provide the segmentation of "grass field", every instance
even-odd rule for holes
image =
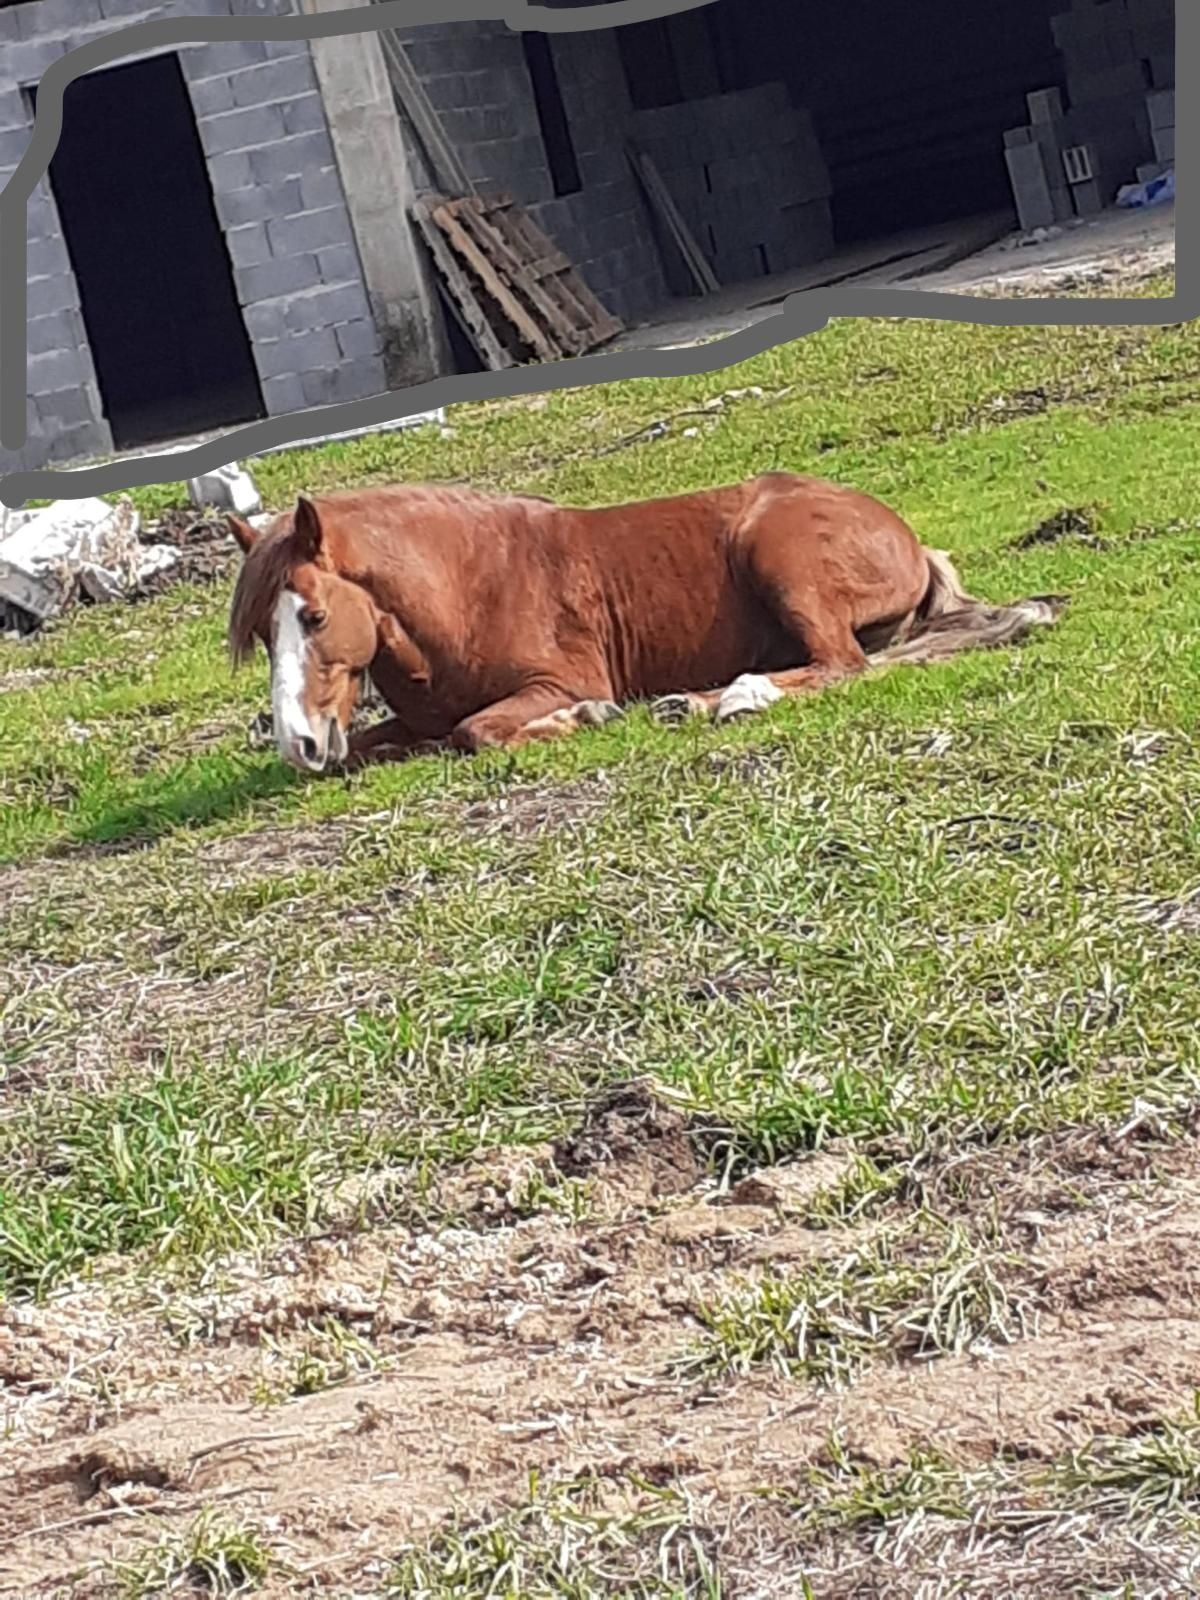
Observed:
[[[988,598],[1067,593],[1062,621],[1016,649],[875,675],[736,727],[660,729],[645,715],[516,758],[436,759],[307,783],[246,742],[267,695],[264,663],[234,678],[222,646],[229,580],[120,609],[81,611],[36,641],[0,644],[0,1278],[6,1433],[18,1487],[0,1521],[0,1576],[25,1594],[219,1592],[538,1597],[1187,1595],[1200,1586],[1200,1436],[1191,1405],[1200,1341],[1192,1307],[1200,1223],[1200,860],[1197,689],[1200,684],[1200,329],[1000,329],[863,319],[706,376],[459,409],[438,429],[268,459],[259,478],[270,503],[349,482],[435,476],[598,503],[713,484],[774,467],[819,472],[887,499]],[[136,495],[149,514],[172,501],[171,487]]]

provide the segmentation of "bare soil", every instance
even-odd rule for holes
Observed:
[[[786,1594],[772,1576],[791,1524],[759,1491],[795,1486],[804,1467],[821,1461],[834,1429],[857,1460],[886,1468],[923,1446],[967,1467],[997,1459],[1051,1459],[1099,1434],[1129,1435],[1189,1402],[1200,1365],[1200,1325],[1194,1316],[1200,1246],[1200,1142],[1161,1143],[1143,1127],[1103,1138],[1078,1132],[1001,1152],[949,1155],[925,1173],[926,1199],[970,1217],[994,1199],[1021,1245],[1036,1315],[1025,1339],[957,1358],[879,1363],[841,1392],[764,1373],[707,1383],[676,1377],[672,1364],[697,1338],[696,1304],[753,1277],[840,1255],[866,1232],[804,1225],[806,1203],[845,1174],[848,1157],[836,1152],[754,1175],[724,1194],[706,1175],[695,1130],[636,1085],[606,1097],[557,1149],[512,1153],[449,1178],[463,1225],[425,1232],[378,1223],[287,1246],[265,1262],[232,1261],[204,1287],[154,1298],[149,1286],[84,1285],[41,1306],[0,1311],[8,1491],[0,1502],[0,1593],[86,1592],[112,1556],[217,1500],[264,1527],[291,1574],[266,1592],[363,1592],[379,1581],[402,1543],[433,1530],[456,1508],[472,1516],[525,1493],[529,1473],[670,1482],[721,1513],[731,1595]],[[371,1356],[358,1370],[331,1370],[313,1394],[292,1394],[304,1357],[333,1327]],[[590,1186],[591,1212],[581,1221],[524,1204],[531,1180],[555,1171]],[[855,1584],[825,1593],[924,1593],[867,1553]],[[985,1551],[963,1564],[977,1594],[1010,1593]],[[346,1193],[347,1215],[371,1195]]]

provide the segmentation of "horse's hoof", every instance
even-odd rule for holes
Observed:
[[[586,700],[573,707],[573,714],[578,725],[588,727],[602,727],[623,717],[625,713],[622,707],[611,701],[603,700]]]
[[[659,723],[671,726],[681,725],[700,713],[700,709],[688,694],[673,694],[659,698],[650,704],[650,715]]]
[[[766,676],[757,674],[743,674],[725,689],[718,703],[715,714],[715,722],[723,724],[762,712],[782,698],[784,693]]]

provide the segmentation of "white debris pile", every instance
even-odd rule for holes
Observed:
[[[65,610],[79,597],[98,603],[132,599],[147,580],[173,567],[180,557],[174,546],[143,543],[139,538],[139,516],[131,501],[123,497],[114,506],[98,498],[63,500],[33,511],[0,510],[0,625],[28,633]]]
[[[262,510],[261,498],[250,474],[235,462],[187,481],[189,497],[193,505],[202,509],[210,506],[230,511],[245,518]]]

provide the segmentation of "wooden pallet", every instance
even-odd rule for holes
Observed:
[[[509,194],[498,192],[451,199],[439,195],[419,202],[413,211],[445,290],[459,311],[460,321],[488,367],[494,369],[531,362],[545,362],[578,356],[608,342],[623,330],[623,324],[600,303],[563,252],[542,233]]]

